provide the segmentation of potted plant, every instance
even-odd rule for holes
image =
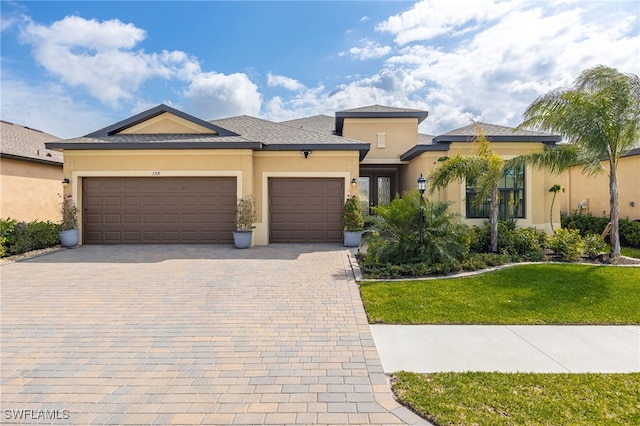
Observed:
[[[364,219],[357,196],[348,196],[343,207],[342,214],[342,220],[344,227],[344,245],[347,247],[357,247],[361,244],[362,233],[364,229]]]
[[[252,196],[248,196],[243,198],[238,199],[237,205],[235,210],[236,230],[233,234],[235,247],[243,249],[251,247],[253,229],[255,228],[254,223],[256,220],[255,204]]]
[[[77,218],[77,209],[71,194],[62,199],[61,208],[62,221],[60,226],[59,237],[62,246],[69,248],[77,246],[79,242],[79,232]]]

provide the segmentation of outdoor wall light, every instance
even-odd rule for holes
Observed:
[[[357,184],[357,180],[356,178],[352,178],[351,183],[352,186],[356,186]]]
[[[301,154],[303,154],[305,159],[308,158],[309,154],[313,153],[312,152],[311,150],[300,150]]]
[[[632,207],[636,206],[635,205],[635,202],[633,201],[632,201],[628,204]]]
[[[62,184],[65,188],[70,182],[68,178],[65,178],[62,180]]]

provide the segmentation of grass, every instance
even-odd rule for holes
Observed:
[[[640,259],[640,249],[638,248],[626,247],[622,247],[621,250],[621,254],[625,256],[636,258]]]
[[[541,264],[537,265],[521,265],[470,277],[446,279],[390,282],[361,282],[361,292],[365,308],[371,323],[416,324],[640,324],[640,268],[569,264]]]
[[[550,374],[468,373],[439,373],[426,375],[404,372],[392,374],[392,387],[399,400],[423,417],[439,425],[557,425],[640,425],[640,407],[639,403],[640,373],[626,374]]]

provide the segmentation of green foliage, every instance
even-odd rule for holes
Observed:
[[[373,264],[381,265],[386,264],[394,265],[417,264],[424,262],[430,265],[433,270],[433,264],[444,264],[444,269],[455,269],[468,252],[469,240],[468,227],[454,221],[456,216],[447,212],[448,204],[441,202],[434,203],[429,200],[424,200],[422,207],[424,216],[423,237],[423,244],[420,243],[421,215],[421,200],[419,192],[416,190],[405,193],[402,199],[397,199],[386,205],[376,207],[376,216],[367,237],[368,245],[364,263],[369,267]]]
[[[608,244],[603,240],[599,234],[590,233],[583,237],[584,249],[584,254],[590,259],[595,259],[599,254],[607,252]]]
[[[590,213],[580,213],[575,211],[570,214],[562,217],[561,221],[563,228],[578,229],[583,237],[590,233],[602,234],[610,220],[607,216],[595,216]],[[620,241],[624,246],[640,248],[640,222],[625,218],[619,220]]]
[[[620,229],[620,238],[623,245],[631,247],[640,248],[640,222],[636,221],[632,221],[628,219],[621,219],[619,223]]]
[[[471,271],[480,270],[502,265],[510,262],[512,258],[508,255],[495,253],[472,253],[463,261],[461,266],[464,271]]]
[[[549,240],[549,248],[555,252],[556,254],[561,256],[562,260],[571,262],[580,259],[584,249],[584,244],[581,236],[578,230],[574,229],[563,229],[556,230],[556,233]]]
[[[357,196],[354,195],[347,198],[343,207],[342,214],[342,220],[345,230],[349,232],[353,232],[362,231],[364,228],[364,219],[360,205]]]
[[[45,222],[36,221],[28,223],[19,223],[15,229],[15,243],[10,249],[13,255],[54,246],[59,243],[59,238],[58,233],[60,229],[60,225],[47,221]]]
[[[58,233],[60,230],[61,225],[46,221],[36,221],[28,223],[22,222],[18,222],[12,219],[2,219],[0,222],[0,257],[4,257],[12,255],[24,253],[32,250],[36,250],[56,246],[59,242]]]
[[[9,218],[5,219],[0,219],[0,257],[5,257],[10,255],[10,247],[15,244],[15,234],[14,230],[18,222],[16,220]]]
[[[544,257],[544,250],[547,244],[547,234],[543,232],[538,232],[533,228],[515,228],[516,223],[512,220],[499,221],[498,226],[498,251],[507,254],[514,260],[541,261]],[[481,227],[477,226],[473,226],[470,233],[471,239],[470,248],[471,252],[478,253],[486,253],[490,252],[490,234],[489,223],[487,222]]]
[[[619,158],[634,146],[640,138],[640,80],[637,75],[621,73],[616,69],[601,65],[580,72],[570,89],[559,88],[537,98],[524,112],[524,122],[518,127],[561,134],[569,143],[566,147],[528,155],[529,163],[557,172],[576,164],[582,165],[584,173],[595,174],[604,171],[601,160],[605,160],[609,167],[608,173],[612,178],[609,183],[611,220],[611,253],[614,258],[620,255],[620,245],[621,241],[619,228],[617,182],[617,166]]]

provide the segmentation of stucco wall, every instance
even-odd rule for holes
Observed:
[[[268,244],[268,238],[269,232],[268,225],[268,182],[269,178],[284,177],[306,177],[329,178],[340,178],[345,180],[345,198],[351,192],[357,194],[357,188],[351,185],[351,179],[359,177],[359,155],[357,151],[314,151],[306,158],[297,151],[281,151],[277,152],[254,152],[254,169],[253,182],[258,220],[254,233],[254,245]]]
[[[583,200],[587,200],[587,207],[585,211],[597,216],[609,216],[610,212],[609,178],[607,172],[593,177],[582,173],[582,167],[575,167],[562,174],[559,182],[566,188],[566,192],[558,195],[562,212],[566,214],[578,209],[578,204]],[[640,220],[640,154],[621,158],[618,165],[618,184],[620,217],[635,220]],[[608,162],[602,162],[603,167],[608,171]]]
[[[362,163],[386,163],[395,164],[400,163],[399,156],[417,144],[418,138],[418,122],[416,118],[345,118],[342,133],[344,137],[371,143],[371,149]],[[378,133],[385,133],[385,148],[378,147]]]
[[[531,227],[551,233],[551,226],[549,220],[552,195],[548,190],[553,184],[558,183],[558,177],[530,167],[525,167],[525,218],[517,219],[518,227]],[[456,143],[451,144],[449,151],[434,151],[426,152],[411,161],[407,167],[407,171],[403,185],[408,188],[415,188],[417,178],[422,172],[427,178],[427,192],[430,188],[428,176],[435,167],[439,158],[443,156],[470,155],[475,154],[472,143]],[[433,200],[438,200],[451,202],[451,211],[461,214],[463,222],[472,225],[482,225],[485,219],[468,219],[464,218],[466,210],[466,188],[464,182],[454,181],[443,190],[434,192],[429,198]],[[544,149],[544,145],[540,143],[506,142],[492,143],[492,148],[495,153],[506,159],[530,152],[539,152]],[[560,221],[560,211],[557,200],[553,215],[554,227],[559,227]]]
[[[142,150],[134,151],[126,150],[65,151],[64,176],[69,178],[71,182],[67,189],[77,202],[78,207],[82,212],[82,191],[81,178],[93,176],[133,176],[151,177],[176,176],[232,176],[238,178],[238,197],[253,195],[256,202],[257,220],[254,236],[254,245],[268,244],[268,178],[273,177],[331,177],[345,179],[346,196],[351,187],[350,180],[358,176],[358,151],[313,151],[307,159],[298,151],[256,152],[249,150]]]
[[[62,166],[50,165],[4,158],[0,158],[0,217],[5,218],[10,217],[14,219],[27,222],[36,220],[60,222],[60,210],[61,195],[63,190],[61,182],[63,175]]]

